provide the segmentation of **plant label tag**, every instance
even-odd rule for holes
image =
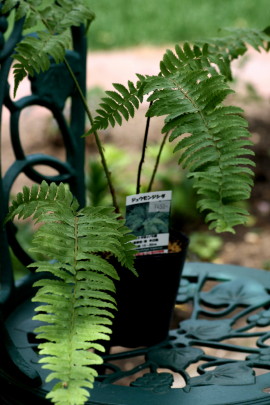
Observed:
[[[164,253],[168,253],[169,235],[169,224],[171,204],[172,195],[172,191],[158,191],[131,195],[126,197],[126,224],[136,237],[134,243],[138,251],[137,255]]]

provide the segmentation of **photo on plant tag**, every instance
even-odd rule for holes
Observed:
[[[171,191],[163,191],[161,192],[152,192],[128,196],[126,202],[126,224],[137,238],[134,242],[138,250],[147,252],[156,251],[156,249],[168,249],[170,212],[171,202]]]

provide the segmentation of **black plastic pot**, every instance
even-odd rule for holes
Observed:
[[[167,253],[137,256],[135,259],[135,267],[138,273],[138,277],[134,276],[131,272],[124,268],[119,269],[120,281],[115,282],[117,291],[116,296],[118,310],[115,316],[113,327],[113,332],[110,345],[115,346],[117,345],[132,348],[140,346],[148,346],[156,344],[164,340],[168,337],[169,330],[177,293],[186,255],[188,244],[188,238],[181,234],[178,238],[181,243],[181,251],[177,253]]]

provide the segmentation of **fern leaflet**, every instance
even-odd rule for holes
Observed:
[[[7,219],[12,219],[16,216],[27,218],[32,216],[41,224],[33,239],[33,252],[39,252],[49,259],[31,264],[40,272],[48,274],[48,278],[43,278],[34,284],[38,289],[33,301],[40,303],[36,310],[38,314],[33,318],[44,323],[36,329],[37,337],[44,340],[39,346],[42,366],[50,371],[46,381],[57,380],[53,389],[47,396],[56,404],[80,405],[85,403],[97,373],[94,366],[102,363],[102,357],[97,353],[105,350],[100,341],[109,339],[112,321],[112,310],[116,309],[114,280],[119,278],[114,266],[104,257],[104,253],[115,256],[122,265],[135,272],[133,265],[134,246],[131,242],[132,238],[123,221],[109,208],[94,208],[90,207],[79,209],[78,204],[68,189],[62,183],[58,186],[43,182],[39,189],[35,184],[30,191],[26,186],[12,203]]]
[[[110,125],[114,127],[117,122],[121,126],[123,117],[127,122],[130,117],[134,117],[135,109],[138,109],[143,100],[142,93],[143,88],[144,84],[143,78],[140,79],[135,86],[130,80],[127,87],[121,84],[114,83],[113,85],[115,89],[114,91],[106,91],[107,97],[102,98],[102,103],[100,103],[100,107],[97,111],[98,114],[90,131],[86,135],[91,132],[95,131],[99,129],[105,129]]]

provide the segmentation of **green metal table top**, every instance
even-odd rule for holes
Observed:
[[[117,348],[104,358],[105,363],[95,384],[89,404],[110,405],[134,405],[139,403],[153,405],[188,405],[201,404],[212,405],[245,404],[270,404],[270,280],[270,273],[266,271],[235,266],[200,263],[186,263],[178,295],[174,327],[170,332],[169,339],[153,347],[131,349]],[[8,319],[6,323],[10,334],[21,355],[31,367],[35,369],[43,382],[28,385],[28,389],[43,397],[51,385],[44,383],[47,370],[42,370],[37,361],[36,344],[33,333],[34,324],[32,320],[33,305],[28,300],[22,306],[17,308]]]
[[[105,363],[99,374],[89,404],[97,405],[187,405],[270,404],[270,272],[234,266],[199,263],[187,263],[179,290],[172,330],[167,340],[155,346],[130,349],[116,348],[104,357]],[[12,100],[8,81],[14,48],[21,38],[22,21],[17,21],[7,42],[4,36],[8,27],[6,18],[2,15],[0,23],[0,122],[3,106],[10,114],[10,136],[15,160],[0,180],[0,223],[3,222],[12,186],[22,172],[31,180],[40,183],[45,177],[38,171],[38,165],[46,165],[56,170],[57,175],[45,176],[47,181],[66,181],[83,206],[85,198],[84,173],[84,142],[81,136],[84,131],[84,112],[71,80],[66,76],[62,65],[54,66],[48,72],[34,77],[31,82],[32,94],[19,100]],[[5,312],[1,313],[0,333],[7,346],[11,347],[16,358],[16,373],[13,373],[12,364],[5,368],[3,345],[0,345],[0,403],[4,405],[19,405],[33,402],[42,405],[48,404],[45,395],[51,387],[45,380],[47,373],[38,362],[37,343],[33,331],[37,325],[32,319],[34,306],[30,299],[30,284],[23,284],[17,289],[14,300],[14,282],[12,268],[8,252],[11,245],[22,263],[28,264],[31,259],[20,247],[16,240],[16,231],[9,226],[7,233],[0,227],[0,264],[1,286],[0,304],[5,304]],[[24,150],[19,129],[24,110],[33,105],[38,105],[48,109],[58,125],[66,151],[64,161],[45,154],[27,154]],[[74,49],[67,54],[82,87],[85,92],[85,70],[86,48],[83,27],[74,27],[73,40]],[[64,113],[65,101],[71,97],[71,111],[68,121]]]

